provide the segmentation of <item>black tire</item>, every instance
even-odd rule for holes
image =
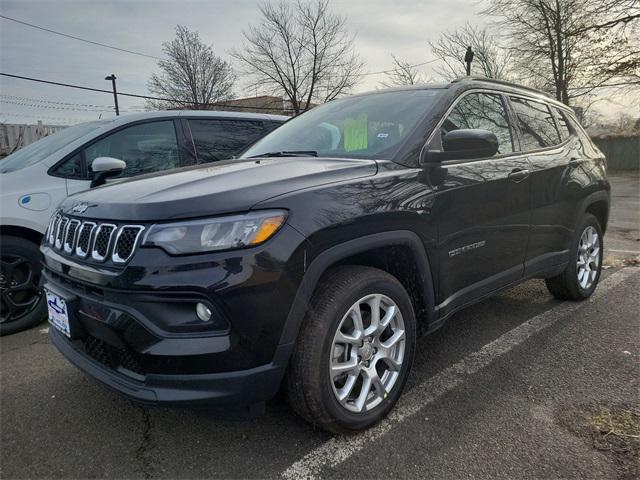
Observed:
[[[41,269],[41,257],[38,245],[26,239],[3,234],[0,243],[0,336],[12,334],[37,325],[46,319],[46,303],[38,285]],[[21,290],[15,290],[17,286],[25,287]]]
[[[364,429],[374,424],[386,416],[401,395],[414,357],[416,337],[416,322],[411,301],[405,289],[395,277],[379,269],[359,266],[343,266],[334,269],[324,276],[311,301],[294,349],[285,381],[285,390],[289,404],[301,416],[314,425],[335,433],[348,433]],[[395,381],[388,392],[369,410],[359,413],[351,412],[341,405],[334,393],[334,385],[329,372],[332,353],[334,349],[333,340],[342,320],[353,305],[363,298],[375,294],[379,294],[391,300],[398,307],[404,331],[404,355]],[[375,370],[380,361],[375,361],[375,354],[370,362]],[[375,388],[371,393],[376,394]]]
[[[549,292],[557,298],[563,300],[581,301],[586,299],[592,295],[596,288],[601,274],[604,247],[602,229],[596,217],[590,214],[585,214],[576,229],[571,248],[569,263],[563,272],[559,275],[545,280]],[[597,233],[599,241],[599,250],[595,256],[597,259],[597,265],[593,262],[589,262],[589,266],[594,267],[595,278],[585,287],[579,282],[578,275],[578,259],[581,246],[581,239],[584,232],[589,228],[593,228]]]

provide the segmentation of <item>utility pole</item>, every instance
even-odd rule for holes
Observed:
[[[469,76],[471,75],[471,64],[472,62],[474,57],[474,53],[471,46],[468,46],[464,59],[466,64],[466,75]]]
[[[113,73],[109,76],[105,77],[105,80],[111,80],[114,98],[116,116],[119,116],[119,110],[117,94],[116,85],[116,77]]]

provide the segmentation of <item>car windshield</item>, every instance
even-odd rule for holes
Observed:
[[[441,91],[437,89],[421,89],[383,92],[335,100],[312,109],[286,123],[256,143],[242,154],[241,158],[261,156],[319,156],[343,158],[392,158],[409,135],[434,104]]]
[[[80,124],[65,128],[53,134],[43,138],[19,150],[0,161],[0,173],[6,173],[15,171],[35,164],[40,162],[50,155],[72,142],[104,125],[105,121],[95,121]]]

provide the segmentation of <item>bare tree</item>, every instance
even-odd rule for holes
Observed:
[[[156,109],[184,108],[199,109],[210,109],[210,104],[230,98],[235,80],[235,76],[229,63],[214,54],[213,47],[205,44],[201,41],[198,33],[191,31],[179,24],[176,28],[176,36],[172,41],[163,43],[163,51],[168,59],[157,62],[161,72],[152,74],[147,86],[152,94],[159,97],[171,99],[167,101],[161,101],[151,100],[146,103],[148,107]]]
[[[407,61],[400,59],[394,55],[392,56],[394,68],[387,73],[387,79],[381,83],[382,86],[387,87],[422,84],[431,82],[433,80],[430,77],[422,75],[414,65]]]
[[[625,28],[634,21],[640,20],[640,11],[638,8],[638,0],[604,0],[590,4],[590,16],[596,15],[606,19],[600,23],[596,22],[587,24],[580,30],[573,33],[578,33],[586,31],[607,30],[617,27]]]
[[[477,27],[468,23],[459,30],[443,33],[437,40],[428,42],[433,55],[440,59],[440,66],[436,66],[434,70],[446,79],[452,79],[466,75],[466,65],[464,59],[467,47],[471,46],[474,52],[474,59],[472,63],[472,74],[495,79],[506,79],[509,75],[509,69],[511,61],[511,55],[509,51],[503,48],[488,27]]]
[[[639,0],[492,0],[485,13],[499,17],[503,32],[508,39],[518,70],[525,73],[529,81],[554,93],[557,99],[568,105],[574,99],[588,96],[596,89],[606,85],[615,80],[623,83],[631,77],[639,75],[640,63],[640,47],[638,25],[640,6]]]
[[[329,12],[328,0],[299,0],[295,3],[280,0],[262,4],[260,8],[263,18],[260,24],[244,32],[244,41],[242,49],[232,51],[232,56],[238,60],[252,80],[249,87],[266,89],[275,94],[282,94],[288,99],[295,114],[304,113],[313,103],[328,101],[350,90],[358,81],[363,65],[353,48],[354,36],[347,31],[345,18]]]
[[[636,118],[630,114],[625,112],[620,112],[615,120],[614,124],[617,132],[623,133],[630,132],[635,130]]]

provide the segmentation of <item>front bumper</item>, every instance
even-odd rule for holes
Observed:
[[[144,404],[174,406],[208,406],[217,405],[226,406],[253,405],[270,399],[276,394],[286,367],[289,351],[287,346],[279,347],[272,363],[252,369],[239,371],[210,374],[176,375],[149,374],[135,378],[119,372],[90,357],[55,329],[51,327],[49,333],[52,342],[69,361],[92,378],[124,395],[130,399]]]
[[[171,257],[159,249],[141,249],[126,266],[118,269],[82,264],[43,244],[44,264],[42,284],[67,302],[71,332],[71,338],[50,327],[52,343],[76,366],[99,381],[136,401],[153,404],[204,406],[250,406],[275,396],[283,377],[293,344],[282,339],[288,312],[302,272],[304,240],[296,231],[285,228],[277,238],[258,248],[188,257]],[[218,327],[207,330],[171,331],[171,323],[179,315],[193,314],[196,302],[205,300],[215,307],[215,312],[222,320]]]

